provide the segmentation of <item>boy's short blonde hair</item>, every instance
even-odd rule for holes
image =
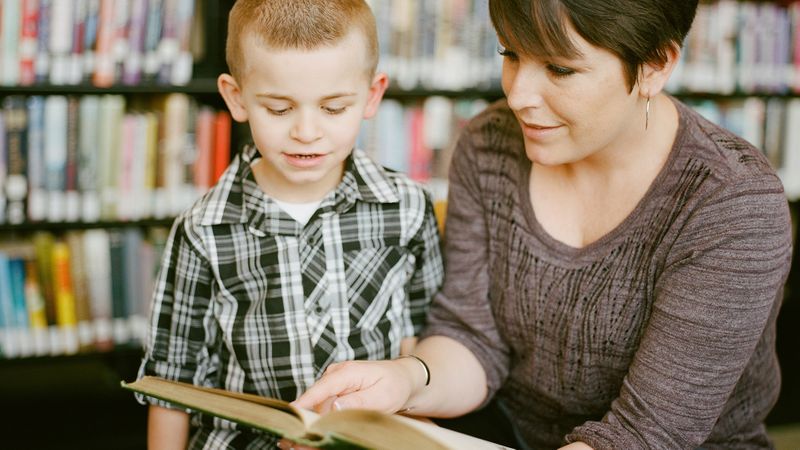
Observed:
[[[242,48],[243,39],[254,38],[267,47],[281,50],[290,49],[301,49],[310,50],[335,43],[346,36],[355,28],[362,32],[367,46],[367,54],[366,69],[370,77],[376,72],[379,52],[375,19],[370,7],[362,0],[237,0],[230,12],[226,45],[226,59],[231,75],[239,81],[247,69]]]

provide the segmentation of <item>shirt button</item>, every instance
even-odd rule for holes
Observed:
[[[314,311],[318,314],[322,314],[324,312],[324,308],[320,305],[317,305],[314,309]]]

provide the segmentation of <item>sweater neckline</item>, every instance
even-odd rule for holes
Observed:
[[[575,247],[567,244],[555,238],[548,232],[544,228],[538,220],[534,211],[530,195],[530,179],[533,165],[523,152],[519,166],[521,176],[519,186],[520,191],[521,207],[526,220],[530,226],[533,233],[543,244],[556,253],[576,262],[593,259],[596,255],[614,243],[622,236],[626,235],[629,229],[650,203],[665,186],[666,179],[684,147],[684,143],[687,138],[687,114],[686,107],[670,96],[670,99],[676,107],[679,118],[678,128],[671,148],[665,162],[643,196],[639,200],[634,208],[619,224],[596,240],[582,247]]]

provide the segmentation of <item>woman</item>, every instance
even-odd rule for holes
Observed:
[[[431,310],[427,330],[411,358],[377,362],[349,362],[332,366],[318,383],[295,402],[302,407],[364,407],[436,417],[455,417],[477,409],[494,397],[508,410],[522,444],[530,448],[599,449],[680,448],[759,448],[771,446],[762,422],[777,398],[781,378],[774,350],[775,323],[791,255],[790,219],[782,185],[758,149],[708,121],[661,91],[679,58],[681,44],[691,24],[698,2],[690,0],[490,0],[490,12],[504,55],[502,84],[506,97],[472,120],[461,136],[451,166],[445,254],[446,281]]]

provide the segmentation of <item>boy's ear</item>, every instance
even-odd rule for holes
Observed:
[[[662,65],[651,63],[646,63],[642,66],[638,82],[640,96],[645,97],[652,98],[661,92],[666,84],[672,72],[680,60],[681,50],[679,46],[675,45],[670,45],[666,52],[667,56],[667,61]]]
[[[379,72],[373,78],[369,90],[367,102],[364,112],[363,119],[369,119],[374,117],[377,112],[381,100],[388,86],[389,81],[388,77],[385,73]]]
[[[219,76],[217,82],[218,89],[226,104],[234,120],[238,122],[246,122],[248,118],[247,110],[243,103],[242,98],[241,90],[237,82],[230,74],[224,73]]]

